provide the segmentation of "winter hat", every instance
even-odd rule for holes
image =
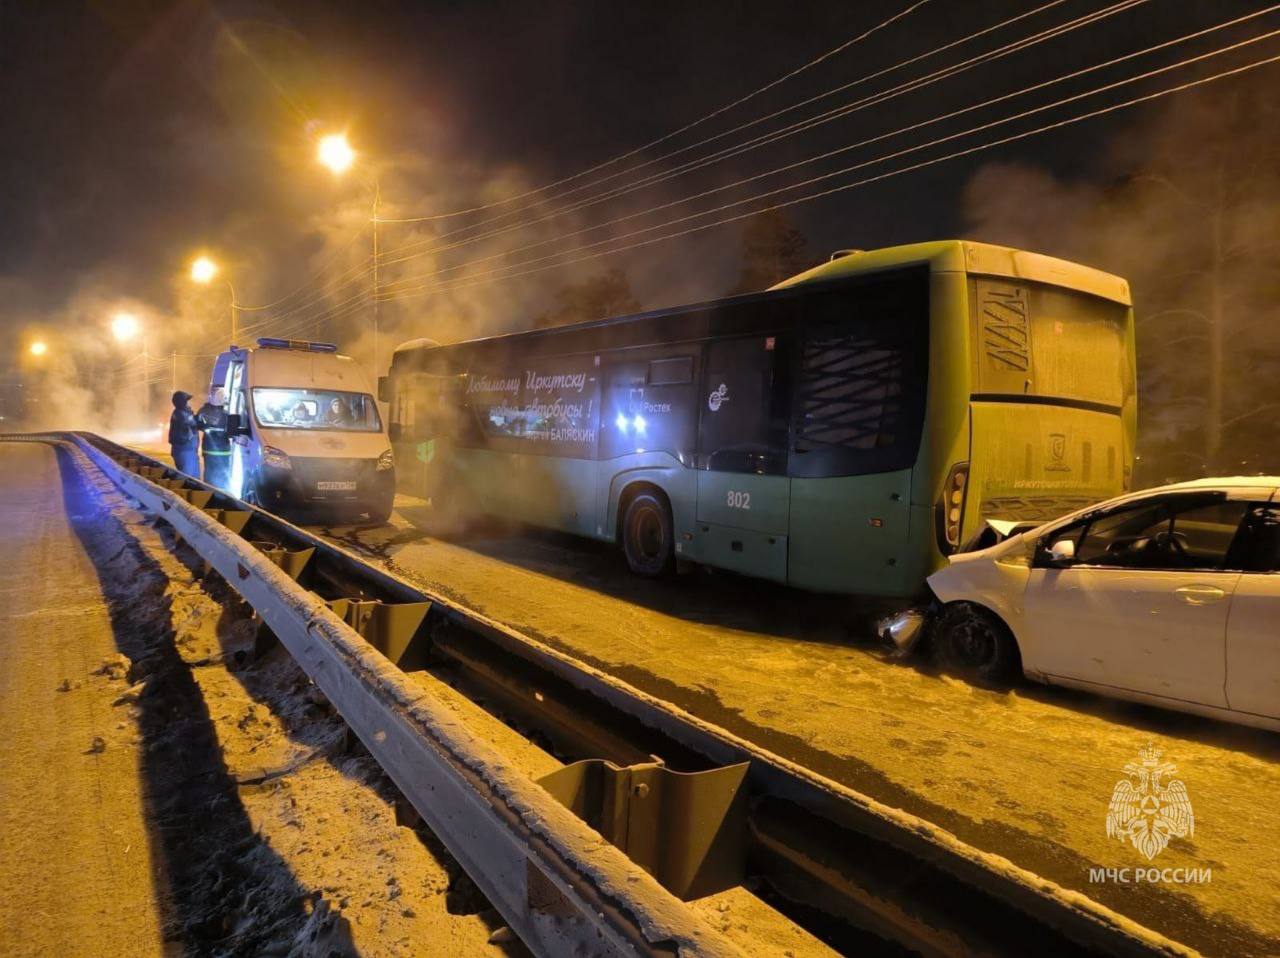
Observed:
[[[175,408],[181,408],[193,397],[189,393],[180,390],[173,393],[171,399],[172,403]]]

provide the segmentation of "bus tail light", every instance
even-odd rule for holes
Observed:
[[[940,551],[945,555],[955,552],[960,544],[960,534],[963,524],[964,510],[969,473],[969,462],[961,462],[953,466],[947,477],[942,495],[935,509],[937,538]]]

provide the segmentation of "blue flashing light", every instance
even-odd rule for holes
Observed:
[[[260,337],[257,341],[258,348],[269,348],[290,349],[316,352],[337,353],[337,344],[268,337]]]

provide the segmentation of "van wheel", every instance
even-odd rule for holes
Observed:
[[[940,664],[948,671],[966,678],[984,682],[996,681],[1012,677],[1020,668],[1020,658],[1016,643],[1009,629],[997,616],[978,606],[964,602],[956,602],[944,609],[934,628],[934,645]]]
[[[670,507],[665,498],[652,492],[641,492],[631,499],[625,511],[623,523],[623,547],[630,569],[637,574],[653,577],[669,574],[674,567],[673,526]]]

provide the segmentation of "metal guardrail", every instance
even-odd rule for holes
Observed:
[[[247,534],[269,534],[283,551],[315,548],[318,574],[365,599],[432,604],[418,638],[459,661],[522,716],[563,726],[592,745],[627,757],[678,751],[714,768],[745,762],[751,867],[807,908],[856,925],[879,941],[924,955],[1022,955],[1034,951],[1058,955],[1190,956],[1196,952],[998,856],[983,853],[941,828],[840,785],[441,596],[431,595],[319,537],[191,479],[182,485],[214,492],[209,506],[253,513]],[[316,613],[316,599],[308,595],[304,606],[270,613],[293,635],[288,640],[264,610],[258,610],[326,693],[326,681],[371,713],[347,716],[338,697],[329,697],[411,800],[424,781],[386,765],[403,761],[417,734],[429,733],[404,716],[412,704],[433,722],[452,719],[433,713],[390,661],[350,634],[327,609]],[[235,559],[236,537],[173,493],[126,471],[102,450],[150,469],[157,478],[176,476],[173,470],[99,438],[76,436],[74,442],[146,504],[149,500],[193,546],[221,552],[218,571],[253,604],[279,605],[274,589],[302,591],[266,558],[254,555],[252,568]],[[595,832],[593,849],[572,846],[597,861],[593,869],[542,834],[560,853],[550,879],[558,890],[583,879],[575,907],[583,908],[620,887],[605,880],[621,863]],[[704,929],[680,925],[691,937],[634,934],[647,925],[626,908],[607,923],[622,948],[663,948],[678,954],[711,954],[730,945],[698,936]],[[501,898],[501,886],[490,897],[524,939],[531,922],[507,915],[520,901]],[[458,848],[440,836],[468,870],[485,866],[473,849]],[[555,831],[587,840],[557,809]],[[411,643],[402,643],[391,658],[416,655]],[[499,860],[510,868],[518,857],[508,848]],[[588,716],[578,729],[569,728],[574,712]],[[680,904],[667,894],[662,915]],[[438,819],[418,808],[434,831]],[[479,817],[484,809],[458,806]],[[521,790],[522,803],[535,800]]]
[[[227,509],[198,509],[186,496],[128,468],[77,435],[74,444],[120,488],[165,522],[247,601],[318,686],[433,831],[521,939],[537,955],[741,956],[741,952],[542,788],[509,765],[491,746],[472,735],[454,713],[408,680],[323,601],[297,584],[287,571],[225,524]]]

